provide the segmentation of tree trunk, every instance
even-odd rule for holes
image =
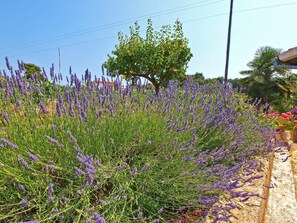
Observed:
[[[151,77],[147,74],[138,74],[137,76],[143,77],[150,81],[153,85],[155,88],[156,95],[158,95],[160,88],[160,84],[156,79]]]
[[[156,95],[160,94],[159,93],[160,88],[160,84],[154,79],[151,79],[151,82],[155,88]]]

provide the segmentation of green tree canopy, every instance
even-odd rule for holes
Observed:
[[[30,63],[26,63],[24,64],[25,70],[25,75],[26,79],[33,79],[35,73],[37,75],[38,79],[38,80],[42,80],[43,78],[42,74],[41,73],[41,68],[35,65],[35,64]]]
[[[256,52],[253,60],[249,61],[247,65],[250,69],[250,70],[241,71],[240,74],[247,76],[241,81],[247,88],[248,93],[251,97],[256,98],[261,98],[267,102],[271,102],[273,99],[273,95],[276,93],[283,95],[287,94],[288,90],[288,85],[286,77],[291,73],[286,69],[273,67],[272,59],[282,52],[280,49],[276,49],[268,46],[264,46],[259,48]]]
[[[188,46],[188,40],[184,36],[181,22],[177,20],[172,29],[171,25],[163,26],[160,31],[154,31],[150,18],[147,22],[146,37],[141,37],[139,24],[136,22],[134,27],[130,27],[130,35],[124,35],[120,32],[118,37],[119,43],[112,52],[112,55],[108,55],[108,60],[103,64],[112,74],[117,72],[122,75],[129,79],[132,79],[136,77],[143,77],[150,81],[154,86],[157,94],[159,92],[160,86],[167,86],[168,82],[173,79],[180,80],[184,78],[188,63],[191,59],[192,55]]]
[[[203,74],[203,73],[196,72],[195,74],[187,75],[187,78],[189,78],[196,82],[198,82],[200,84],[204,84],[205,80],[205,78]]]

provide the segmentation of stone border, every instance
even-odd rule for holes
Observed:
[[[267,168],[266,178],[264,183],[262,197],[266,198],[264,199],[262,199],[260,205],[258,221],[258,223],[264,223],[265,221],[265,217],[267,210],[269,195],[269,191],[271,183],[272,172],[274,160],[275,154],[274,156],[274,152],[273,152],[269,155],[268,162],[268,170]]]

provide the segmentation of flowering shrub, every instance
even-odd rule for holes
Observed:
[[[267,121],[260,120],[253,105],[246,104],[247,97],[221,85],[201,86],[188,80],[182,88],[172,82],[157,95],[138,80],[137,85],[121,88],[117,77],[114,87],[98,85],[99,81],[92,81],[91,74],[88,70],[81,81],[71,71],[65,87],[57,83],[63,78],[54,73],[53,66],[50,71],[50,78],[53,84],[49,90],[50,94],[44,94],[43,84],[33,79],[28,82],[22,79],[23,65],[19,62],[19,69],[14,71],[7,61],[11,75],[2,74],[6,82],[0,82],[1,113],[0,148],[0,222],[7,222],[169,222],[174,222],[197,209],[201,210],[201,218],[211,211],[214,221],[229,218],[229,210],[237,207],[232,202],[232,198],[241,198],[243,202],[256,195],[240,191],[240,187],[262,176],[251,176],[259,164],[255,156],[265,155],[275,146],[271,139],[273,132]],[[215,205],[219,197],[225,197],[228,202],[223,206]],[[44,81],[48,79],[43,70]],[[103,83],[109,80],[102,78]]]
[[[295,125],[294,124],[295,120],[297,120],[297,115],[296,115],[290,111],[285,113],[281,113],[280,115],[277,111],[275,112],[274,112],[267,114],[263,116],[264,118],[271,119],[275,122],[275,126],[279,128],[280,131],[289,130],[289,131],[293,130]]]

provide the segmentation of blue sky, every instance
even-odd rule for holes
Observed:
[[[156,31],[161,25],[173,24],[178,17],[182,23],[185,35],[189,39],[191,50],[194,56],[189,63],[188,74],[192,74],[196,72],[201,72],[207,77],[216,77],[224,75],[229,4],[231,0],[111,0],[107,1],[95,0],[52,0],[48,1],[34,0],[8,0],[1,4],[0,20],[2,31],[0,37],[0,69],[6,68],[4,59],[7,55],[11,63],[15,68],[17,59],[43,67],[48,71],[52,63],[58,68],[58,47],[60,47],[61,55],[61,70],[63,75],[67,75],[70,64],[73,71],[80,75],[89,67],[93,75],[101,76],[101,65],[118,42],[117,37],[118,32],[128,33],[129,26],[138,20],[142,29],[146,29],[146,19],[151,17]],[[267,45],[285,50],[297,46],[295,22],[297,18],[297,1],[291,0],[234,0],[234,8],[229,67],[229,78],[241,77],[239,71],[247,69],[246,65],[253,57],[255,52],[259,47]]]

